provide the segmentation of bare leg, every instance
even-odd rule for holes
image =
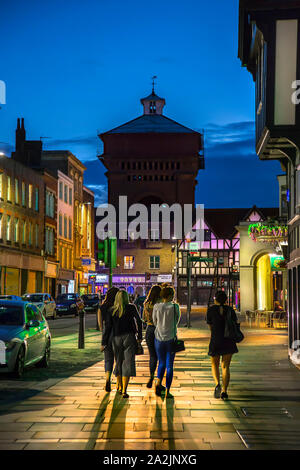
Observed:
[[[211,357],[212,370],[212,374],[215,381],[215,384],[218,385],[220,384],[220,372],[219,368],[220,360],[220,356],[215,356]]]
[[[122,392],[122,376],[117,376],[116,381],[117,379],[117,391],[118,391]]]
[[[226,394],[229,385],[230,379],[230,365],[232,357],[232,354],[227,354],[222,356],[222,392],[225,392]]]
[[[122,393],[125,394],[127,393],[127,389],[130,377],[122,377],[123,388],[122,389]]]

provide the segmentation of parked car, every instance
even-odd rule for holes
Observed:
[[[51,296],[50,294],[44,293],[35,293],[31,294],[26,294],[22,296],[22,300],[32,303],[38,306],[42,313],[46,318],[50,317],[54,320],[55,319],[57,315],[56,310],[56,304],[54,300]]]
[[[83,310],[84,309],[84,305],[83,301],[78,294],[74,293],[64,293],[66,294],[61,294],[57,296],[56,301],[56,306],[57,314],[58,316],[67,315],[71,315],[78,316],[79,312]]]
[[[34,365],[41,367],[48,367],[50,358],[51,336],[47,321],[37,306],[27,302],[22,301],[0,300],[0,373],[12,373],[15,377],[20,378],[23,374],[25,366]]]
[[[22,301],[22,298],[20,296],[14,295],[0,295],[0,300],[9,300]]]
[[[84,307],[86,312],[96,313],[97,312],[99,307],[100,307],[100,299],[98,295],[99,294],[86,294],[81,297],[84,303]]]

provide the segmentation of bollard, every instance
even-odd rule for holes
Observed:
[[[85,345],[85,312],[83,308],[79,313],[79,326],[78,345],[78,349],[84,349]]]

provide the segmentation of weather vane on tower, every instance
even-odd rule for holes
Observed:
[[[154,94],[155,93],[154,89],[155,85],[155,81],[157,78],[157,76],[155,75],[153,76],[152,77],[152,93]]]

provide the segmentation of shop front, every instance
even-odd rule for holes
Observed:
[[[51,262],[47,260],[45,260],[45,270],[44,289],[45,293],[49,293],[54,299],[56,295],[56,280],[58,276],[58,263]]]
[[[38,256],[26,254],[18,252],[2,251],[0,254],[0,294],[22,295],[28,293],[43,292],[44,266],[44,259]]]
[[[58,272],[59,272],[57,282],[57,291],[56,295],[60,294],[69,293],[73,293],[75,290],[75,275],[74,270],[69,270],[60,268]]]
[[[113,287],[114,286],[120,288],[124,288],[130,295],[134,295],[136,288],[140,286],[142,287],[145,292],[147,286],[145,276],[145,274],[137,274],[133,275],[123,274],[125,275],[119,274],[121,275],[113,275],[112,280]]]

